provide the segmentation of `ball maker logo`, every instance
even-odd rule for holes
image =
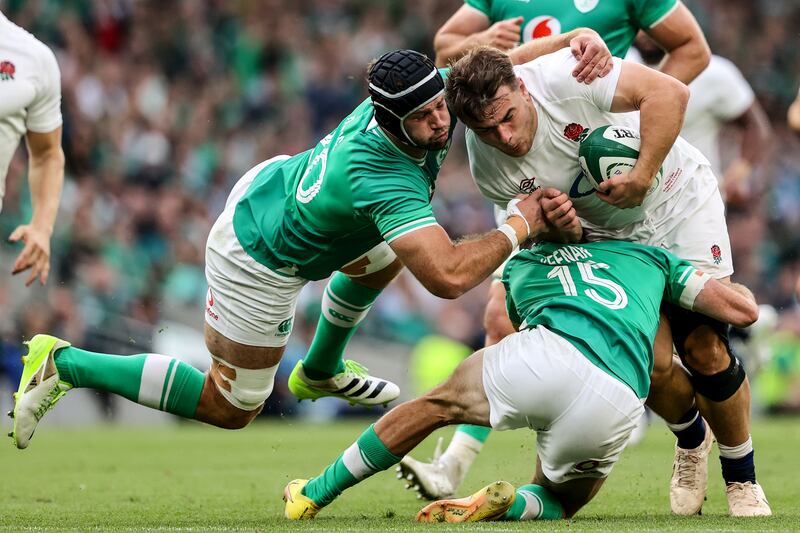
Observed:
[[[14,64],[9,61],[0,61],[0,81],[14,80],[14,75],[16,71]]]
[[[720,247],[718,245],[714,244],[711,248],[711,252],[713,260],[715,264],[720,264],[722,260],[722,255]]]

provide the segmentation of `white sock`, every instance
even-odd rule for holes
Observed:
[[[720,456],[729,459],[740,459],[753,451],[752,441],[752,437],[748,435],[748,439],[742,444],[735,446],[727,446],[717,443]]]
[[[483,443],[471,436],[461,431],[456,431],[446,451],[442,455],[439,460],[446,465],[450,467],[452,475],[458,479],[453,480],[458,484],[461,482],[483,447]]]

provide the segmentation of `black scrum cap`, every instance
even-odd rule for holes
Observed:
[[[412,50],[397,50],[383,55],[374,63],[368,74],[369,90],[375,110],[375,116],[377,123],[402,141],[416,147],[416,145],[406,132],[403,123],[404,119],[413,112],[426,105],[444,92],[444,81],[433,63],[427,56]]]

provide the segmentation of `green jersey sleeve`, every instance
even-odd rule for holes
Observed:
[[[639,28],[648,29],[658,24],[672,12],[678,6],[678,0],[632,0],[633,17],[638,24],[636,24]]]
[[[490,18],[491,4],[491,0],[465,0],[465,4],[480,11]]]
[[[424,227],[437,225],[430,202],[431,190],[429,185],[420,169],[414,167],[414,163],[396,159],[392,161],[381,161],[371,158],[365,162],[356,164],[352,170],[354,177],[353,204],[358,212],[372,221],[386,242],[390,242],[408,233]]]
[[[707,274],[702,273],[686,261],[665,250],[655,249],[659,254],[666,276],[664,298],[672,303],[691,310],[697,296],[709,278]]]

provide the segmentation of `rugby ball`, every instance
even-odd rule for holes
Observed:
[[[579,164],[588,181],[597,189],[600,183],[615,176],[629,172],[635,164],[639,156],[640,140],[639,132],[630,128],[611,125],[606,125],[593,130],[580,142],[578,153]]]

